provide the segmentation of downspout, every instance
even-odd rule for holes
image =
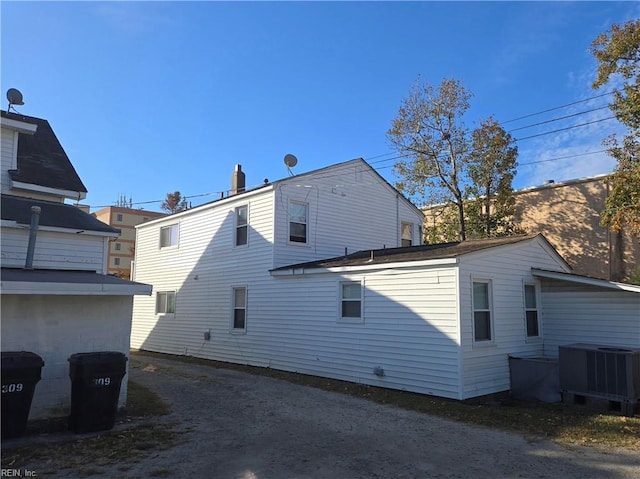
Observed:
[[[37,233],[41,208],[38,206],[31,206],[31,220],[29,234],[27,253],[25,265],[24,270],[33,270],[33,264]]]

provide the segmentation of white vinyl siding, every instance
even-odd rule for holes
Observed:
[[[422,224],[423,215],[378,176],[362,163],[355,161],[329,168],[325,171],[293,178],[276,186],[274,190],[274,268],[307,261],[334,257],[362,250],[398,247],[402,244],[399,231],[401,221],[410,222],[416,225]],[[308,203],[307,218],[307,248],[289,241],[289,201]]]
[[[1,169],[1,189],[4,194],[9,193],[11,186],[11,180],[8,171],[16,168],[17,139],[18,133],[8,129],[2,128],[1,132],[0,145]]]
[[[544,355],[558,357],[558,346],[574,343],[587,343],[626,348],[640,348],[640,293],[617,291],[547,279],[542,279],[541,293],[544,342]]]
[[[460,308],[462,375],[461,379],[463,399],[505,391],[510,389],[508,356],[534,357],[543,355],[543,341],[535,341],[527,340],[525,322],[523,318],[524,291],[523,282],[534,283],[535,279],[531,273],[531,267],[559,271],[567,271],[566,265],[550,252],[542,239],[536,238],[531,240],[465,255],[460,258]],[[472,299],[472,281],[477,278],[491,278],[493,306],[492,310],[493,336],[491,343],[474,342]],[[547,332],[543,324],[541,330]]]
[[[107,244],[102,236],[77,234],[48,231],[41,229],[37,233],[33,267],[37,269],[51,269],[72,270],[95,271],[99,273],[104,273]],[[28,228],[2,228],[2,242],[0,243],[2,263],[2,267],[24,267],[26,259],[29,233]]]

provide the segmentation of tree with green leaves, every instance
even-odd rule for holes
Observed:
[[[387,137],[403,158],[395,164],[395,172],[400,178],[397,187],[417,202],[432,205],[427,212],[424,228],[426,242],[464,240],[470,237],[487,237],[512,234],[519,231],[511,221],[514,210],[512,183],[516,168],[517,152],[513,138],[492,118],[482,121],[477,129],[470,133],[464,124],[463,117],[469,108],[469,101],[472,95],[461,83],[453,79],[444,79],[437,89],[425,83],[416,82],[401,106]]]
[[[474,237],[482,237],[505,236],[519,232],[512,220],[515,210],[515,199],[513,195],[512,181],[516,173],[518,151],[512,136],[503,129],[494,118],[490,116],[487,120],[481,121],[480,126],[473,131],[471,137],[471,148],[468,166],[468,175],[471,183],[466,192],[469,198],[467,203],[468,225],[468,233]]]
[[[602,224],[618,232],[626,225],[632,234],[640,236],[640,58],[640,19],[620,25],[614,25],[609,31],[598,36],[591,45],[591,52],[599,63],[596,78],[592,85],[594,89],[620,80],[623,84],[622,88],[615,90],[611,109],[619,121],[628,127],[628,132],[620,143],[614,134],[603,141],[608,148],[609,153],[618,163],[612,177],[612,187],[605,204],[605,209],[602,214]]]
[[[397,185],[399,189],[414,199],[419,198],[431,204],[442,203],[451,203],[455,205],[459,228],[458,235],[461,240],[466,239],[465,213],[465,172],[469,157],[468,132],[462,120],[463,115],[469,108],[469,101],[472,95],[462,84],[454,79],[444,79],[437,89],[426,83],[422,83],[418,79],[403,102],[387,136],[390,142],[398,151],[403,158],[395,164],[396,173],[402,178]]]
[[[186,198],[181,195],[180,191],[176,191],[172,193],[167,193],[166,198],[161,205],[161,209],[171,214],[177,213],[186,210],[188,206]]]

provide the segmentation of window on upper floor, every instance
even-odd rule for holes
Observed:
[[[527,337],[538,337],[539,335],[538,308],[537,303],[537,293],[535,284],[524,284],[525,317]]]
[[[117,251],[121,251],[121,245],[122,247],[121,243],[115,243],[115,250]]]
[[[306,203],[294,201],[290,201],[289,206],[289,241],[294,243],[303,244],[308,244],[308,204]]]
[[[116,214],[116,221],[118,222],[122,222],[123,220],[123,215],[121,214]]]
[[[247,310],[247,290],[246,286],[237,286],[232,288],[232,332],[246,332]]]
[[[401,247],[413,246],[413,224],[409,222],[401,222]]]
[[[363,320],[363,286],[361,281],[348,281],[346,282],[340,282],[340,305],[341,309],[340,314],[340,319],[355,320]]]
[[[248,206],[246,205],[235,207],[235,225],[236,229],[235,234],[235,245],[237,246],[248,245]]]
[[[492,341],[492,311],[491,288],[491,282],[488,280],[473,280],[473,294],[472,298],[473,306],[473,321],[474,341],[481,342]]]
[[[174,224],[160,228],[160,248],[170,247],[178,245],[179,233],[179,224]]]
[[[175,314],[176,295],[175,291],[164,291],[162,292],[157,292],[156,297],[156,314]]]

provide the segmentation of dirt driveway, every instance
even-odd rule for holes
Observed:
[[[131,356],[130,378],[146,386],[171,403],[172,413],[160,420],[178,423],[176,427],[184,433],[176,446],[142,460],[126,473],[128,477],[163,476],[177,478],[266,479],[289,478],[502,478],[640,478],[640,457],[628,452],[603,453],[591,448],[561,446],[545,441],[530,441],[516,435],[453,422],[352,397],[240,372],[146,356]]]
[[[132,355],[129,362],[131,379],[147,387],[171,404],[171,415],[153,418],[153,429],[144,428],[156,437],[156,429],[170,426],[177,441],[162,451],[154,447],[146,450],[147,456],[122,465],[113,454],[104,467],[52,468],[50,460],[30,468],[44,473],[37,477],[71,478],[80,477],[120,477],[128,479],[155,477],[221,479],[269,479],[474,478],[560,478],[640,479],[640,456],[624,451],[602,453],[595,449],[577,446],[560,446],[547,441],[529,440],[517,435],[458,423],[349,396],[237,371],[143,355]],[[116,426],[111,437],[126,437],[127,425]],[[77,455],[73,449],[68,455]]]

